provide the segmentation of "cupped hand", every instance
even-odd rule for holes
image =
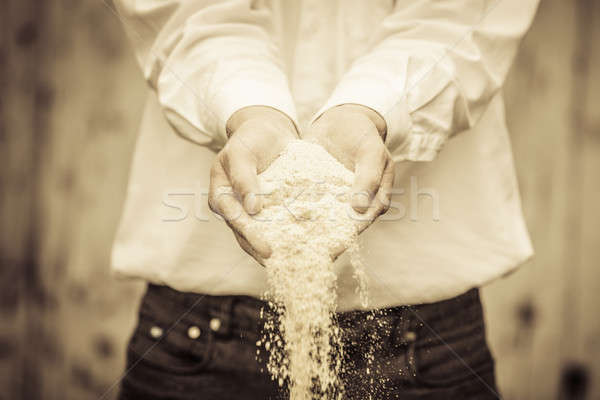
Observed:
[[[260,263],[264,265],[264,259],[270,257],[271,247],[260,237],[259,233],[249,228],[251,224],[251,216],[261,211],[262,207],[258,177],[282,151],[290,141],[298,138],[296,129],[292,121],[284,114],[272,108],[263,106],[250,106],[242,109],[233,114],[227,123],[228,142],[216,157],[211,168],[208,203],[212,211],[220,215],[233,231],[240,246]]]
[[[384,213],[389,209],[394,178],[395,168],[392,158],[384,143],[385,132],[386,128],[385,122],[378,113],[367,107],[354,104],[345,104],[330,109],[323,113],[312,125],[310,129],[303,138],[320,144],[339,161],[355,173],[351,194],[351,204],[356,213],[355,218],[359,219],[359,233],[366,229],[380,215]]]

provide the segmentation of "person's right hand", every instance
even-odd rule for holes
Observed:
[[[385,122],[379,114],[367,107],[355,104],[344,104],[325,111],[312,125],[303,138],[321,145],[335,158],[356,174],[351,192],[351,204],[354,210],[358,213],[360,222],[359,227],[360,231],[364,230],[380,215],[384,213],[389,209],[395,172],[395,164],[384,142],[386,127]]]
[[[228,142],[218,154],[213,163],[210,174],[210,183],[208,203],[212,211],[222,216],[234,233],[239,245],[260,263],[264,265],[264,259],[270,256],[271,248],[255,231],[248,229],[253,215],[261,211],[262,205],[257,175],[267,168],[271,163],[284,149],[289,142],[299,138],[296,129],[292,121],[284,114],[272,108],[263,106],[251,106],[239,110],[233,114],[227,123]]]
[[[351,192],[351,204],[356,213],[353,217],[357,222],[358,233],[362,232],[375,221],[378,216],[384,213],[389,209],[391,197],[391,191],[394,181],[395,165],[384,143],[386,127],[385,121],[379,114],[367,107],[355,104],[344,104],[325,111],[312,125],[303,138],[321,145],[335,158],[356,174]],[[342,247],[333,250],[332,259],[336,258],[346,249]]]

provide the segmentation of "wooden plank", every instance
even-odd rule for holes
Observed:
[[[52,325],[61,357],[60,376],[47,375],[45,399],[98,399],[116,380],[124,368],[124,347],[135,321],[134,314],[141,287],[134,284],[117,282],[108,274],[110,247],[123,201],[131,157],[146,90],[132,53],[119,23],[104,2],[55,1],[48,16],[50,22],[45,38],[48,48],[45,58],[48,64],[43,80],[52,94],[52,114],[48,130],[47,162],[42,174],[44,211],[43,220],[47,228],[41,252],[45,281],[51,283],[60,312]],[[113,398],[117,391],[112,391],[104,399]]]
[[[124,345],[132,327],[140,286],[117,282],[108,276],[108,254],[123,199],[131,154],[146,89],[117,20],[102,2],[12,0],[0,12],[0,90],[0,156],[3,162],[0,172],[0,218],[4,226],[0,234],[0,301],[0,389],[5,398],[96,399],[116,380],[123,368]],[[544,0],[506,86],[507,111],[526,216],[538,255],[513,276],[500,280],[484,290],[490,341],[497,358],[500,388],[506,399],[547,399],[570,394],[560,382],[577,383],[581,374],[562,375],[566,365],[584,366],[588,399],[600,398],[600,320],[596,317],[600,296],[599,242],[600,160],[600,71],[595,66],[600,65],[600,25],[594,24],[589,32],[582,30],[581,17],[598,20],[600,6],[589,0],[581,3]],[[575,57],[591,57],[583,85],[586,99],[574,105],[573,100],[582,91],[573,82],[583,79],[572,66]],[[573,176],[580,180],[573,192]],[[581,50],[582,42],[591,47]]]
[[[36,364],[37,352],[42,349],[43,335],[34,316],[45,304],[44,292],[39,280],[37,259],[39,244],[36,200],[39,187],[36,172],[39,168],[37,143],[41,140],[36,135],[42,121],[37,113],[36,92],[39,41],[38,37],[39,13],[44,7],[33,1],[10,1],[3,5],[2,20],[3,39],[2,48],[2,107],[2,190],[0,213],[3,227],[0,239],[2,311],[1,337],[4,354],[0,363],[2,393],[10,398],[26,398],[34,400],[40,398],[40,372]]]
[[[579,51],[581,55],[580,65],[575,69],[579,82],[573,89],[573,97],[579,100],[573,111],[573,123],[576,128],[575,134],[580,136],[580,152],[574,156],[579,157],[581,168],[581,190],[571,207],[579,207],[581,211],[578,236],[580,240],[574,243],[572,253],[579,253],[579,270],[573,271],[569,293],[572,298],[564,312],[569,318],[565,318],[564,337],[568,350],[563,353],[563,363],[569,367],[564,369],[562,394],[581,394],[579,398],[600,399],[600,320],[598,309],[600,302],[600,268],[598,268],[600,257],[600,214],[598,207],[600,200],[600,71],[600,42],[592,39],[600,37],[600,27],[596,22],[600,17],[600,4],[593,1],[583,1],[579,4]]]
[[[525,40],[506,88],[507,112],[526,217],[537,255],[518,272],[486,289],[484,297],[489,321],[489,338],[498,360],[498,377],[500,388],[506,399],[538,399],[555,398],[561,369],[560,351],[562,343],[562,308],[565,297],[565,270],[567,210],[567,169],[569,157],[568,147],[571,131],[569,108],[572,50],[576,35],[574,3],[555,0],[541,2],[533,27]]]

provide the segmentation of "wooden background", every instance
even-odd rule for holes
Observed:
[[[123,200],[129,162],[146,89],[118,21],[102,0],[3,0],[0,15],[0,264],[0,399],[110,399],[123,366],[124,343],[132,329],[140,285],[113,281],[108,274],[109,250]],[[600,2],[593,0],[543,0],[533,27],[526,38],[506,86],[507,108],[526,216],[537,252],[536,258],[510,277],[497,282],[484,290],[490,341],[497,358],[500,387],[506,399],[600,399],[600,232]]]

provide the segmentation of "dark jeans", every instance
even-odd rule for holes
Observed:
[[[149,285],[140,307],[138,325],[128,346],[126,376],[122,381],[120,399],[192,399],[245,400],[286,399],[285,395],[271,379],[266,371],[264,358],[257,362],[257,342],[261,335],[260,309],[266,304],[254,298],[242,296],[207,296],[179,292],[163,286]],[[494,362],[486,344],[483,316],[478,290],[474,289],[458,297],[440,302],[409,307],[403,306],[377,311],[374,318],[370,312],[353,312],[337,314],[343,333],[346,371],[342,377],[345,388],[344,399],[371,399],[499,399],[494,374]]]

